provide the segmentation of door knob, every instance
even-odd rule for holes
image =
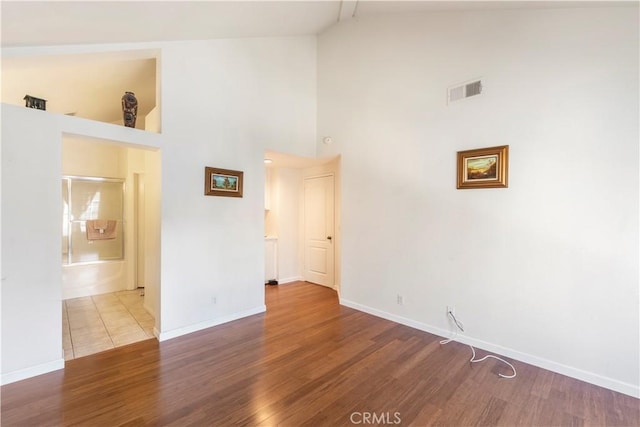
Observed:
[[[332,240],[332,236],[327,236],[327,240],[331,240],[330,241]]]

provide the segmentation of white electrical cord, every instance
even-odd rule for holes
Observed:
[[[475,348],[471,345],[469,345],[472,351],[472,357],[469,362],[474,363],[481,362],[489,358],[493,358],[498,360],[508,365],[513,371],[513,375],[505,375],[498,373],[500,377],[509,379],[511,378],[515,378],[517,374],[514,366],[505,360],[499,357],[489,354],[480,359],[476,359],[476,355]],[[448,314],[451,318],[455,324],[457,328],[454,332],[453,337],[438,342],[442,345],[448,344],[456,338],[458,333],[458,329],[462,332],[464,332],[464,326],[455,316],[451,311],[448,311]]]

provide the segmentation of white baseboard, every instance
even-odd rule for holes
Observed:
[[[640,399],[640,387],[632,384],[620,381],[559,363],[505,347],[459,334],[454,340],[483,350],[510,358],[557,373],[625,394]],[[344,299],[340,299],[340,304],[357,310],[423,331],[428,332],[441,337],[448,338],[452,335],[451,331],[439,328],[366,306]]]
[[[262,305],[251,309],[229,315],[198,323],[184,327],[175,329],[169,331],[159,332],[154,329],[154,333],[160,342],[164,341],[201,330],[236,320],[256,314],[262,313],[266,311],[266,306]]]
[[[299,281],[303,281],[304,279],[300,276],[295,276],[297,277],[293,277],[281,279],[279,281],[279,285],[281,285],[293,283]]]
[[[5,385],[22,380],[65,368],[64,367],[65,363],[64,358],[60,358],[60,359],[31,367],[3,374],[0,381],[1,385]]]

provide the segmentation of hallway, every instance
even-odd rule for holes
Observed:
[[[154,337],[153,330],[155,321],[143,306],[144,298],[141,294],[141,290],[129,290],[86,297],[64,300],[62,306],[64,359],[68,360],[104,351]]]

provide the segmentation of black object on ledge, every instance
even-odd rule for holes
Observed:
[[[42,110],[46,110],[46,100],[31,96],[27,94],[23,99],[26,101],[26,107],[31,108]]]

